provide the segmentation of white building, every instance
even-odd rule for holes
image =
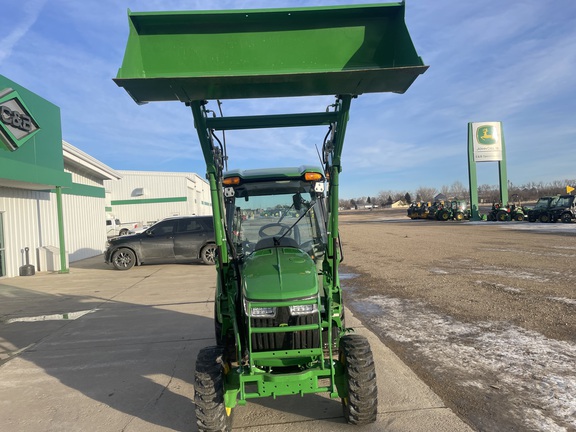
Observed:
[[[123,177],[119,180],[108,180],[104,182],[107,200],[106,209],[109,218],[118,218],[123,223],[141,223],[146,224],[172,216],[189,215],[210,215],[212,212],[209,183],[195,173],[132,171],[117,171]]]

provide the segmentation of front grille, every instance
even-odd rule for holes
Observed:
[[[320,347],[320,342],[319,329],[298,332],[260,333],[256,334],[252,334],[252,348],[254,352],[318,348]],[[319,315],[317,312],[305,315],[291,316],[288,307],[279,307],[275,318],[250,318],[251,326],[255,328],[274,327],[280,327],[286,324],[289,326],[315,324],[319,324]]]

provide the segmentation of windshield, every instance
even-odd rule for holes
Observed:
[[[227,202],[227,213],[228,227],[232,240],[239,255],[249,255],[256,250],[278,244],[297,247],[305,251],[317,262],[321,259],[324,253],[326,241],[326,232],[321,202],[317,200],[314,193],[309,193],[310,183],[297,181],[287,182],[261,182],[243,185],[235,190],[236,196]],[[274,184],[272,188],[267,186]]]
[[[548,206],[551,200],[551,198],[547,197],[549,198],[540,198],[537,202],[534,208],[548,208]]]

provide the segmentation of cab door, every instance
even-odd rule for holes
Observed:
[[[140,250],[142,257],[142,261],[146,263],[157,262],[174,261],[174,237],[178,220],[166,220],[158,223],[145,232],[140,241]]]

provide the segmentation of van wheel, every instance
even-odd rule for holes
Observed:
[[[542,214],[539,219],[541,223],[546,223],[550,222],[550,216],[547,214]]]
[[[570,213],[564,213],[561,217],[561,221],[564,223],[570,223],[572,221],[572,217]]]
[[[201,257],[203,263],[207,265],[214,265],[216,262],[216,258],[217,246],[214,244],[206,244],[202,249],[200,253],[200,259]]]
[[[126,248],[122,248],[115,251],[112,256],[112,263],[115,269],[120,270],[126,270],[131,269],[135,265],[136,261],[136,257],[133,251]]]
[[[346,396],[342,398],[342,406],[345,419],[348,423],[358,425],[363,425],[371,423],[376,420],[378,403],[377,398],[377,390],[375,366],[372,353],[367,339],[360,335],[353,334],[344,336],[340,339],[339,354],[339,361],[344,366],[345,380],[345,389]]]

